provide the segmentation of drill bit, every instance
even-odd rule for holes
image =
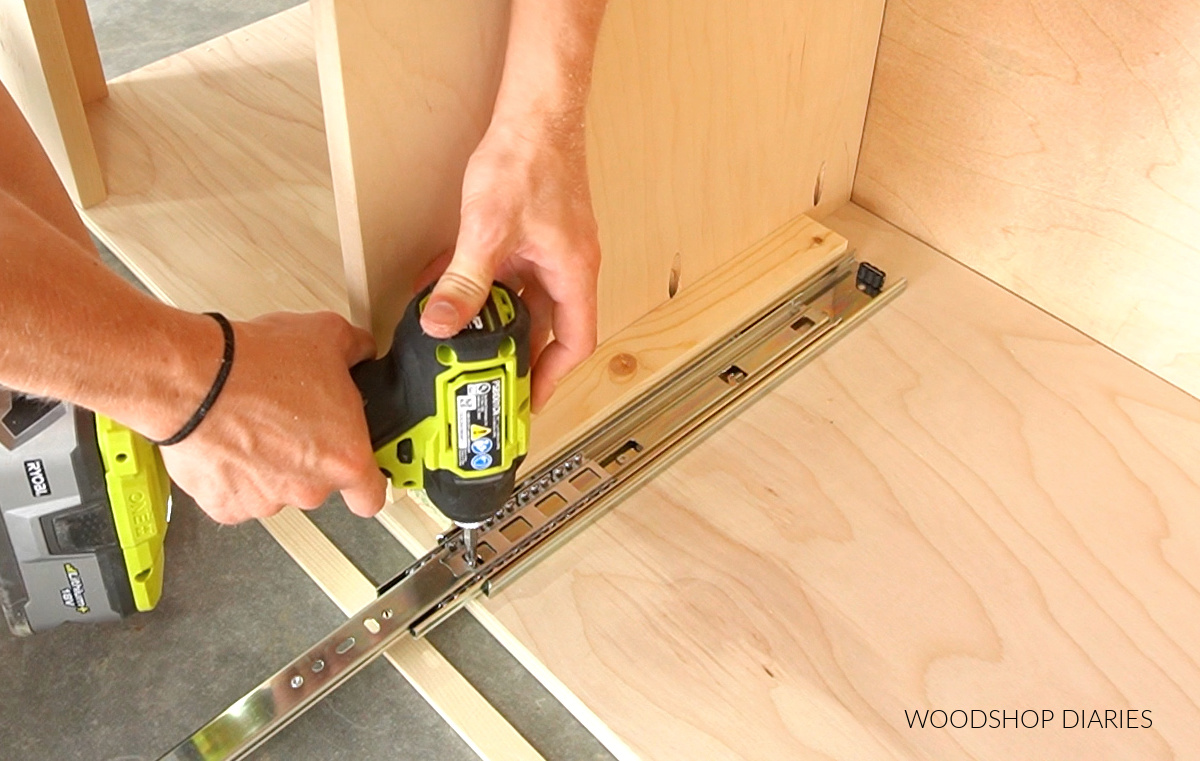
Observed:
[[[468,567],[473,568],[477,565],[479,559],[478,554],[478,541],[481,523],[474,524],[460,524],[462,532],[465,553],[464,558]]]

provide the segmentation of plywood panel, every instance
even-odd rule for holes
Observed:
[[[1141,759],[1187,757],[1200,743],[1200,558],[1194,550],[1200,534],[1200,402],[858,208],[848,207],[827,219],[870,260],[911,280],[904,295],[487,605],[503,625],[631,747],[647,759],[837,758],[842,759]],[[1053,710],[1054,721],[1046,729],[908,729],[905,710]],[[1063,710],[1148,710],[1151,728],[1062,729]]]
[[[411,296],[413,279],[433,257],[454,244],[457,228],[457,205],[465,163],[488,124],[496,91],[506,36],[507,1],[430,3],[419,0],[316,0],[312,1],[322,87],[350,307],[354,322],[372,329],[382,349],[388,345],[396,322]]]
[[[56,4],[51,0],[0,0],[0,79],[32,126],[69,193],[77,204],[88,206],[103,200],[105,191],[73,66],[73,55],[79,58],[79,76],[90,84],[98,67],[98,57],[95,71],[87,68],[83,47],[79,40],[78,9],[67,3],[67,27],[70,33],[71,48]],[[94,89],[88,89],[88,98],[96,95]]]
[[[303,5],[112,80],[108,97],[87,107],[109,189],[109,199],[84,213],[91,227],[159,296],[188,310],[223,309],[230,317],[247,318],[269,311],[347,310],[308,6]]]
[[[600,289],[600,337],[605,339],[667,299],[671,264],[679,254],[684,288],[813,204],[816,182],[824,167],[822,208],[833,209],[849,198],[882,10],[881,0],[728,3],[717,0],[614,0],[609,6],[598,49],[589,119],[589,166],[604,255]],[[315,4],[324,90],[352,308],[361,323],[369,314],[377,336],[387,337],[408,296],[412,272],[454,242],[463,167],[489,120],[503,58],[508,3],[430,3],[419,0],[320,0]]]
[[[889,2],[854,200],[1039,305],[1195,395],[1200,395],[1200,97],[1200,15],[1190,0],[1131,3],[1114,0],[1002,0],[998,2],[900,0]]]

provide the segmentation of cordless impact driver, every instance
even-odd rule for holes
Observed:
[[[49,629],[65,622],[104,622],[154,608],[160,598],[163,580],[163,543],[170,514],[170,483],[157,448],[135,432],[103,416],[65,403],[38,399],[0,388],[0,605],[11,630],[21,635]],[[419,324],[430,288],[409,303],[385,356],[352,367],[351,374],[361,393],[376,461],[395,488],[424,489],[435,506],[463,529],[468,562],[474,563],[478,527],[507,500],[528,447],[530,420],[530,316],[516,292],[495,283],[482,310],[459,334],[446,340],[425,336]]]

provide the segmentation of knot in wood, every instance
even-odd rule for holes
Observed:
[[[619,381],[625,381],[632,377],[636,372],[638,368],[638,363],[636,357],[628,353],[623,352],[613,356],[609,363],[609,372],[613,379]]]

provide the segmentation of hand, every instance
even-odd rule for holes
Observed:
[[[174,481],[217,522],[227,524],[274,515],[287,503],[307,510],[320,506],[332,491],[340,490],[350,511],[366,518],[382,509],[387,485],[374,460],[360,397],[347,368],[375,355],[372,337],[333,313],[303,314],[277,313],[235,325],[236,355],[225,388],[197,429],[180,444],[162,448],[163,459]]]
[[[545,403],[562,377],[593,352],[596,344],[596,293],[600,251],[587,178],[582,115],[577,118],[529,119],[517,124],[494,121],[469,161],[464,177],[460,228],[455,249],[434,260],[417,281],[418,290],[441,275],[421,318],[423,331],[440,339],[454,335],[482,308],[493,280],[501,280],[520,292],[531,313],[531,345],[533,368],[532,403],[535,412]]]

